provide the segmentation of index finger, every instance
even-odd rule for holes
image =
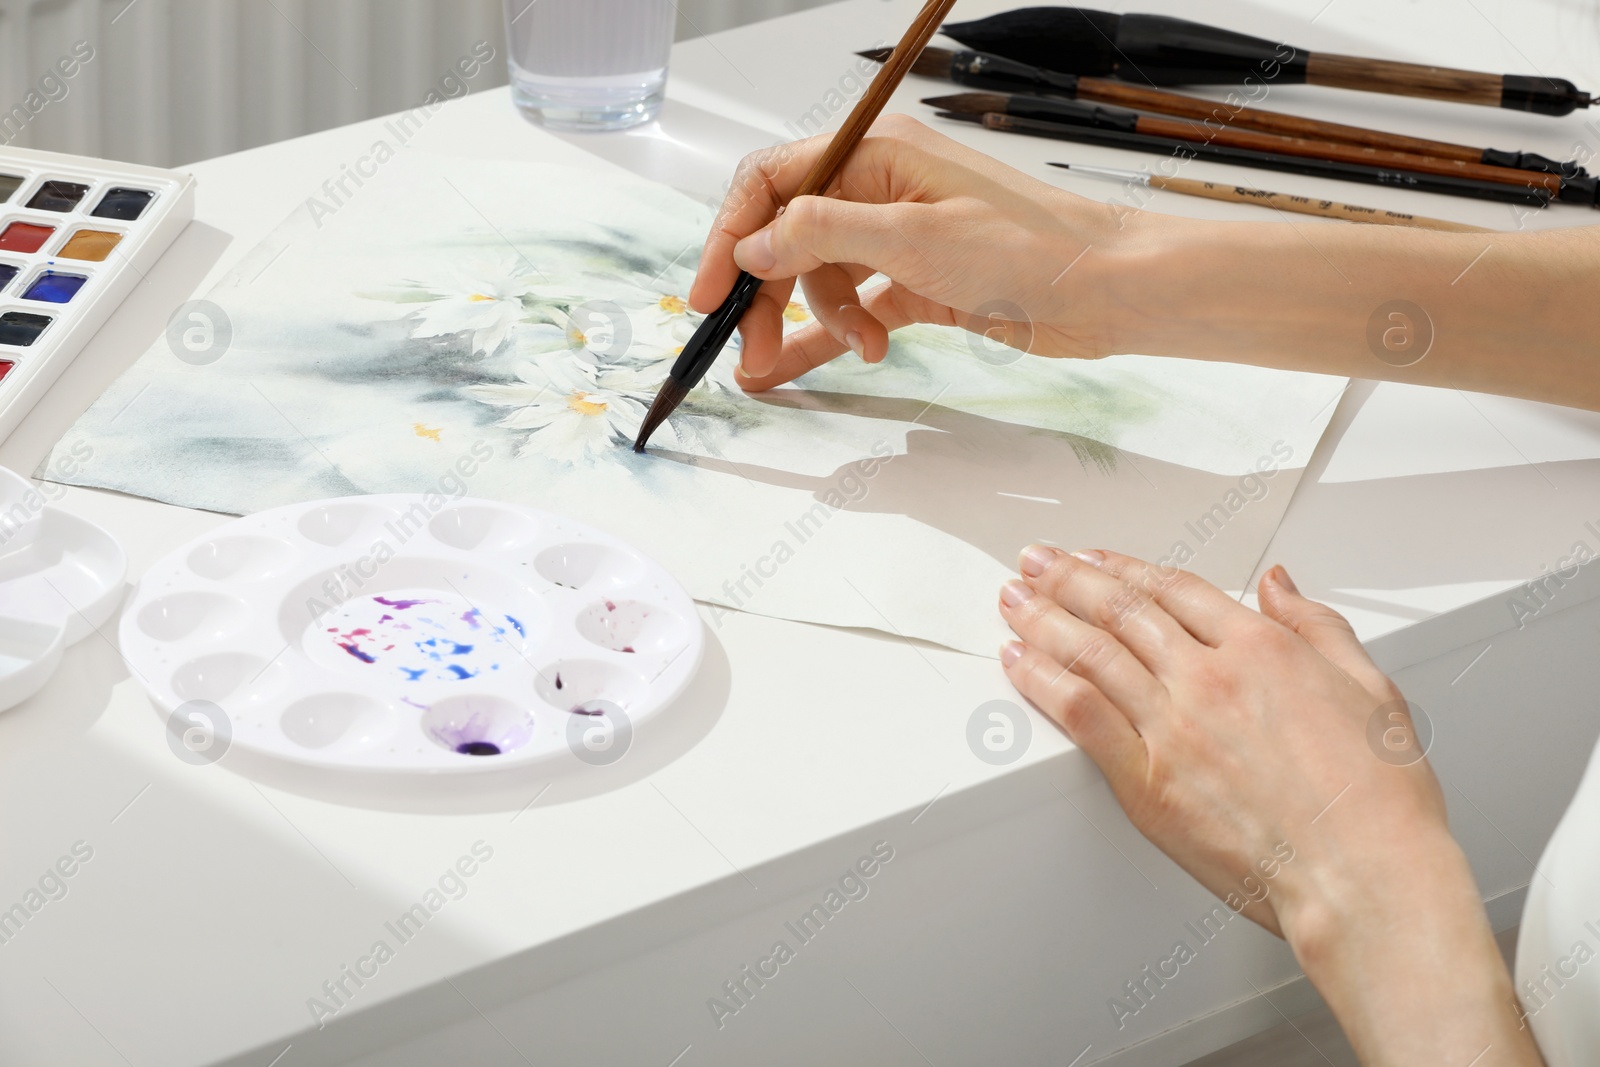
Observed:
[[[781,205],[787,203],[828,145],[831,136],[818,136],[753,152],[741,160],[722,205],[712,224],[689,296],[689,304],[698,313],[709,314],[726,299],[740,273],[732,255],[736,242],[771,222]]]

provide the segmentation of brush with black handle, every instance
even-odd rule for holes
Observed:
[[[1083,126],[1321,160],[1461,178],[1542,190],[1561,200],[1596,206],[1600,184],[1592,177],[1566,179],[1557,174],[1517,170],[1427,156],[1226,127],[1215,128],[1188,120],[1144,115],[1131,111],[1068,100],[996,93],[972,92],[924,99],[922,103],[951,112],[978,115],[997,113],[1019,118]]]
[[[1312,51],[1187,20],[1152,14],[1117,14],[1073,7],[1028,7],[969,22],[946,24],[941,31],[968,48],[1054,71],[1080,75],[1109,76],[1150,85],[1241,84],[1252,78],[1265,83],[1302,83],[1443,100],[1560,116],[1591,105],[1595,99],[1566,80],[1530,75],[1496,74]]]
[[[929,45],[913,65],[912,74],[946,80],[967,88],[1090,101],[1233,127],[1489,165],[1579,177],[1588,175],[1584,167],[1574,161],[1557,161],[1535,153],[1460,145],[1242,106],[1102,78],[1054,72],[1009,59],[968,50],[952,50]],[[856,53],[863,57],[883,62],[891,49],[879,48]]]

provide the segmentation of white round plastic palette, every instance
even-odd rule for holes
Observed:
[[[546,511],[467,497],[430,509],[417,495],[379,495],[326,500],[274,509],[235,521],[179,548],[147,571],[121,621],[121,649],[165,714],[191,701],[207,701],[224,712],[234,747],[285,760],[331,768],[427,773],[490,771],[549,758],[568,751],[574,722],[630,731],[671,703],[697,670],[703,646],[701,624],[687,593],[659,566],[616,538]]]

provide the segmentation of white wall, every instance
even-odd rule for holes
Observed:
[[[501,0],[0,0],[0,142],[164,165],[185,163],[413,106],[480,40],[493,43],[497,61],[471,82],[473,90],[504,84]],[[822,0],[679,0],[679,38],[710,32],[826,2]],[[74,63],[74,44],[91,59]]]

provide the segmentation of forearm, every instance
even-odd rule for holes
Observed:
[[[1458,234],[1379,225],[1316,225],[1304,222],[1218,223],[1141,212],[1127,217],[1107,251],[1111,330],[1117,351],[1183,356],[1506,394],[1600,410],[1600,227],[1535,233]]]
[[[1329,868],[1340,872],[1279,913],[1287,936],[1309,977],[1330,1006],[1365,1067],[1528,1067],[1542,1063],[1530,1032],[1521,1020],[1509,975],[1494,942],[1464,856],[1453,841],[1443,836],[1430,842],[1408,845],[1402,855],[1386,857],[1383,848],[1341,858]]]

